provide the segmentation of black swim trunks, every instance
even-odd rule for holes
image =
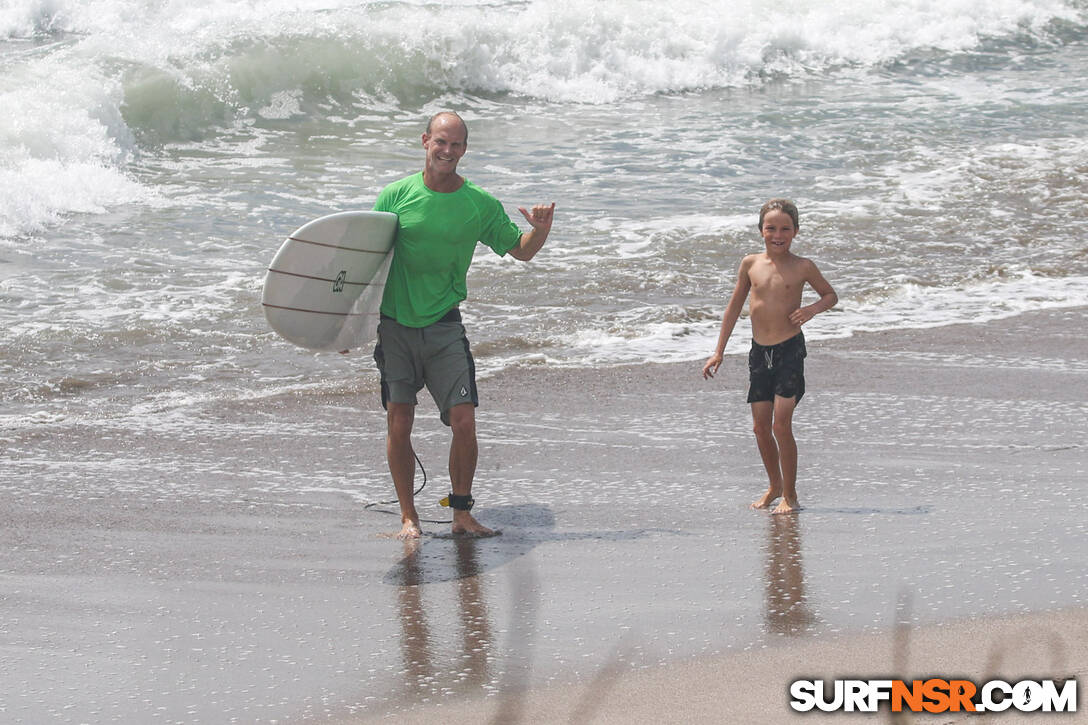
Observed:
[[[747,398],[748,403],[774,400],[775,395],[785,398],[795,397],[798,404],[805,393],[804,360],[807,354],[803,333],[799,333],[795,336],[773,346],[763,346],[754,341],[749,356],[750,386]]]

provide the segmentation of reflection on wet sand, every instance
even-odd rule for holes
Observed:
[[[764,615],[767,629],[770,633],[794,636],[802,634],[818,620],[806,602],[800,527],[802,517],[794,515],[772,515],[767,517],[768,535],[766,547],[765,596],[765,608]]]
[[[507,569],[503,578],[511,591],[508,601],[490,601],[490,609],[507,610],[509,619],[502,623],[501,634],[495,632],[487,596],[495,597],[493,572],[523,557],[542,543],[589,541],[634,541],[656,534],[679,535],[670,529],[601,530],[555,533],[555,514],[546,506],[527,504],[487,509],[488,523],[505,529],[503,537],[478,539],[438,534],[402,542],[403,555],[381,580],[393,587],[400,627],[399,645],[403,666],[397,676],[395,697],[410,706],[453,696],[478,697],[484,694],[499,694],[498,707],[490,723],[512,725],[524,721],[524,695],[529,687],[536,642],[541,593],[533,560],[525,560]],[[578,703],[574,713],[578,721],[589,721],[600,704],[599,694],[609,691],[622,669],[613,657],[593,680],[592,694]]]
[[[404,667],[405,685],[409,695],[429,695],[437,691],[463,693],[477,691],[490,678],[488,654],[492,647],[491,624],[482,587],[481,572],[476,539],[460,539],[452,541],[455,555],[456,583],[459,607],[456,618],[462,629],[460,653],[446,669],[435,665],[434,658],[437,649],[433,644],[423,596],[425,579],[422,563],[423,541],[418,539],[404,541],[404,556],[399,569],[400,579],[397,596],[401,629],[401,650]]]

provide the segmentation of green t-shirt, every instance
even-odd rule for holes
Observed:
[[[423,182],[423,173],[419,172],[389,185],[380,191],[373,210],[397,213],[399,225],[393,258],[381,305],[381,313],[408,327],[424,327],[436,321],[467,297],[467,274],[477,242],[483,243],[502,256],[518,244],[522,232],[510,219],[500,203],[488,193],[466,179],[456,192],[441,193],[430,190]]]

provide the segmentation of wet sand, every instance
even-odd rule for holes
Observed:
[[[483,378],[477,517],[505,531],[497,540],[463,541],[440,536],[447,526],[429,523],[424,541],[407,545],[380,536],[396,528],[396,518],[364,509],[362,504],[390,496],[372,374],[357,389],[209,407],[194,425],[171,429],[168,410],[152,425],[132,420],[76,421],[15,434],[3,432],[4,460],[26,483],[2,492],[0,686],[7,695],[0,714],[14,722],[351,722],[388,717],[426,723],[455,706],[467,721],[526,722],[732,721],[780,722],[787,714],[784,681],[802,675],[879,676],[899,672],[977,677],[1016,662],[1036,676],[1085,676],[1085,516],[1088,350],[1079,309],[1033,313],[999,322],[812,342],[808,364],[809,392],[795,419],[801,449],[800,516],[774,517],[746,508],[765,486],[743,398],[743,356],[730,355],[715,381],[702,381],[698,362],[585,371],[532,366]],[[424,517],[443,518],[445,433],[435,416],[421,412],[416,442],[432,480],[420,498]],[[909,648],[895,642],[895,626],[910,627]]]
[[[763,586],[761,621],[742,619],[751,637],[735,637],[723,655],[698,652],[657,662],[627,658],[634,641],[623,629],[599,640],[594,666],[581,671],[576,662],[560,684],[521,688],[514,676],[506,692],[409,706],[396,719],[407,724],[439,721],[548,723],[705,722],[775,723],[806,719],[856,721],[862,714],[792,713],[786,692],[795,678],[960,677],[980,682],[995,678],[1084,678],[1088,670],[1088,577],[1080,563],[1084,537],[1087,411],[1081,392],[1088,388],[1088,341],[1081,333],[1085,309],[1031,314],[989,324],[871,334],[810,343],[810,396],[798,410],[803,512],[799,517],[772,517],[760,511],[740,514],[766,526],[761,561],[717,568],[697,553],[714,535],[695,536],[690,564],[712,577],[745,577]],[[615,468],[669,482],[683,469],[727,485],[732,476],[702,461],[699,448],[718,448],[723,459],[742,470],[746,484],[721,497],[693,499],[689,530],[699,532],[712,517],[707,507],[741,508],[760,493],[763,481],[750,435],[743,403],[744,359],[733,355],[712,383],[697,377],[698,364],[630,367],[597,375],[579,371],[547,371],[542,378],[556,389],[568,391],[573,431],[598,415],[602,437],[626,414],[630,429],[650,425],[662,408],[674,408],[668,419],[686,434],[703,429],[704,441],[647,436],[628,467],[602,451],[584,459],[572,450],[568,466],[585,465],[603,479]],[[1009,712],[988,717],[953,714],[913,716],[926,722],[1047,721],[1047,715]],[[700,619],[706,628],[724,628],[719,611],[730,611],[727,586]],[[657,592],[679,611],[706,603],[709,592],[685,598],[661,587]],[[642,600],[656,626],[687,635],[692,631],[660,614],[652,601]],[[503,409],[528,407],[530,395],[506,393]],[[634,507],[647,523],[658,509],[620,499],[617,508]],[[1000,547],[1005,539],[1028,551],[1014,562]],[[1088,722],[1083,706],[1079,714],[1050,716],[1062,722]],[[689,426],[675,410],[701,411]],[[1044,571],[1056,559],[1065,561],[1037,579],[1026,570]],[[518,387],[504,375],[489,387]],[[628,585],[654,588],[649,576]],[[592,595],[577,600],[574,606],[591,606]],[[643,401],[649,423],[637,417]],[[886,710],[876,718],[895,723]]]
[[[989,714],[956,712],[891,715],[886,704],[878,713],[795,711],[789,707],[789,686],[795,680],[876,679],[898,677],[906,680],[936,677],[967,679],[979,684],[997,678],[1011,683],[1026,680],[1078,678],[1081,684],[1088,669],[1088,610],[1082,608],[1038,614],[951,622],[920,628],[902,627],[885,633],[804,640],[786,647],[690,661],[636,671],[605,665],[592,678],[571,685],[523,691],[513,690],[496,697],[467,699],[407,708],[395,718],[400,723],[421,725],[439,722],[523,723],[590,723],[616,725],[638,722],[685,723],[691,722],[765,724],[788,722],[900,722],[955,723],[1088,722],[1083,705],[1073,714],[1020,713],[1015,710]],[[351,718],[352,723],[382,722],[385,718]]]

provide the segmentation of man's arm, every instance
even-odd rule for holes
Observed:
[[[549,205],[534,205],[531,212],[520,206],[519,210],[532,227],[530,231],[523,233],[517,246],[509,250],[509,254],[516,259],[527,262],[532,259],[545,243],[552,225],[555,206],[554,202]]]

